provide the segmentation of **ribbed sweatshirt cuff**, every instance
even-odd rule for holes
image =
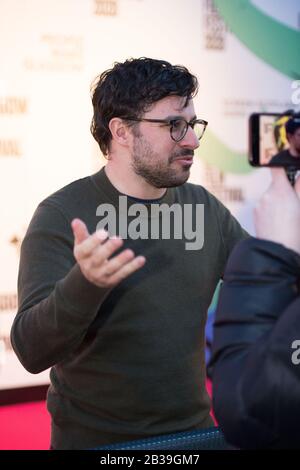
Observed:
[[[87,280],[82,273],[78,264],[76,263],[63,280],[59,281],[59,290],[61,295],[74,311],[84,314],[88,314],[89,317],[98,310],[103,301],[111,290],[111,288],[103,288],[99,287]]]

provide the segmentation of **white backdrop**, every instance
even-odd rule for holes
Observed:
[[[229,28],[210,0],[0,0],[0,54],[2,58],[0,68],[0,279],[0,389],[44,383],[48,378],[48,372],[32,376],[22,368],[11,349],[8,333],[17,307],[16,287],[20,244],[34,210],[39,202],[48,195],[73,180],[93,173],[105,162],[90,134],[89,129],[92,112],[89,90],[92,80],[116,61],[122,61],[129,57],[149,56],[184,65],[199,77],[200,91],[195,103],[198,116],[209,121],[208,131],[198,152],[190,181],[204,185],[225,203],[249,231],[253,233],[252,207],[270,182],[268,170],[254,170],[247,166],[247,121],[250,113],[256,111],[282,111],[295,105],[291,101],[293,79],[260,58],[245,45]],[[299,0],[257,0],[250,2],[263,14],[297,31],[300,7]]]

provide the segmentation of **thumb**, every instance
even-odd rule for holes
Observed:
[[[79,244],[87,238],[89,237],[89,233],[85,224],[82,220],[78,219],[73,219],[71,223],[71,228],[72,226],[75,241],[75,245]]]

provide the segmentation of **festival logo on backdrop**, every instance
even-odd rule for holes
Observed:
[[[203,32],[205,40],[205,48],[208,50],[221,50],[225,49],[226,41],[226,37],[227,27],[224,21],[221,17],[219,13],[212,0],[204,0],[203,28]]]
[[[27,114],[28,110],[28,102],[27,98],[19,96],[0,96],[0,117],[7,121],[2,123],[0,134],[0,157],[22,157],[22,143],[20,138],[9,136],[3,136],[3,129],[14,129],[11,124],[10,118],[16,116],[20,116]],[[6,119],[9,118],[9,121]]]
[[[33,55],[26,56],[23,62],[24,68],[29,71],[60,72],[80,72],[83,68],[83,36],[48,33],[43,33],[38,36],[35,51],[30,53]]]
[[[118,4],[117,0],[94,0],[94,14],[98,16],[117,16]]]

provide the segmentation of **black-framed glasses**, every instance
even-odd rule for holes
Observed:
[[[170,127],[170,135],[172,139],[176,142],[180,142],[185,136],[188,130],[189,125],[193,129],[199,141],[202,137],[208,124],[208,122],[202,119],[194,119],[189,122],[183,118],[167,119],[161,119],[139,118],[123,118],[124,120],[140,122],[147,122],[160,123]]]

